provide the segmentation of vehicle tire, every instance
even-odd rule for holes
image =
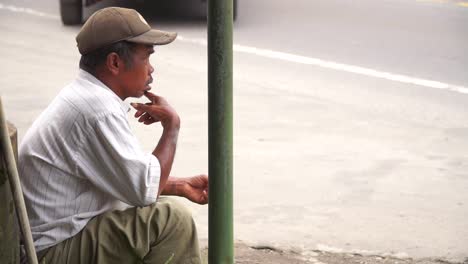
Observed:
[[[72,25],[81,24],[82,22],[82,17],[83,9],[82,0],[60,0],[60,9],[61,19],[64,25]]]
[[[237,18],[237,11],[238,7],[237,9],[238,5],[237,0],[233,0],[233,20],[235,21]]]

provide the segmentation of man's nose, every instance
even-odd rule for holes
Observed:
[[[152,65],[151,64],[149,68],[149,72],[151,75],[154,71],[154,69]]]

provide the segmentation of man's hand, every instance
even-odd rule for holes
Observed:
[[[208,176],[203,174],[195,176],[186,178],[180,178],[170,177],[167,182],[161,194],[164,195],[175,195],[179,196],[184,197],[195,203],[202,204],[208,204]]]
[[[142,122],[147,125],[160,121],[163,127],[163,132],[157,146],[152,153],[158,160],[161,168],[160,187],[159,185],[158,195],[162,193],[170,174],[174,158],[180,126],[180,118],[176,112],[167,102],[164,98],[155,95],[149,92],[145,92],[145,96],[153,103],[144,104],[136,103],[132,103],[132,105],[137,111],[135,117],[139,118],[139,122]]]
[[[138,111],[135,114],[135,118],[138,118],[139,123],[143,123],[146,125],[152,124],[156,122],[160,122],[164,128],[173,126],[178,127],[180,126],[180,120],[178,115],[176,112],[163,97],[158,96],[150,92],[145,92],[144,94],[151,102],[146,104],[134,103],[130,104]]]
[[[186,179],[187,181],[187,186],[186,184],[184,196],[185,197],[191,201],[196,203],[203,204],[207,204],[208,202],[208,176],[206,175],[200,175],[192,177]]]

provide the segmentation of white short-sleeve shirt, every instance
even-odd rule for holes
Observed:
[[[118,97],[112,90],[86,71],[80,70],[77,78],[63,89],[33,124],[24,137],[19,147],[19,173],[36,250],[41,251],[77,234],[88,222],[93,217],[107,211],[121,208],[125,205],[144,206],[156,202],[160,176],[160,166],[156,157],[149,153],[144,153],[130,129],[127,118],[129,106]]]

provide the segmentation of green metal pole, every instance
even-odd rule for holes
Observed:
[[[233,166],[233,98],[232,94],[233,78],[232,68],[233,46],[233,0],[208,0],[208,86],[209,134],[209,191],[209,242],[208,259],[210,264],[234,264],[233,235],[233,182],[232,178]]]

